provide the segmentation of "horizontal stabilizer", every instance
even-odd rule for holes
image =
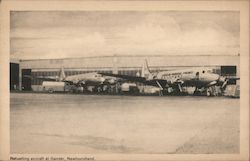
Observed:
[[[236,77],[230,77],[226,79],[230,80],[240,80],[240,78]]]

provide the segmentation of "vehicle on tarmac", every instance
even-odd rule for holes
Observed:
[[[46,92],[52,93],[55,92],[63,92],[67,91],[66,85],[68,84],[64,82],[47,81],[43,81],[42,86],[43,91]]]

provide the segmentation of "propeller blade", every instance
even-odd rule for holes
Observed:
[[[226,79],[223,83],[221,87],[223,90],[224,88],[227,84],[228,83],[228,79]]]
[[[161,91],[162,90],[163,90],[162,86],[161,85],[157,80],[156,82],[159,87]]]
[[[209,87],[217,84],[217,81],[214,81],[210,82],[207,86]]]

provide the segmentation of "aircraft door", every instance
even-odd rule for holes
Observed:
[[[22,69],[22,90],[26,90],[27,91],[31,90],[31,69]]]
[[[10,90],[17,90],[19,85],[19,64],[14,63],[10,63]]]
[[[196,80],[199,80],[200,75],[199,72],[196,72]]]

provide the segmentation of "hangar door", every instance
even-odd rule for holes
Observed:
[[[227,77],[235,77],[237,73],[237,69],[236,66],[221,66],[221,75]],[[231,84],[236,84],[236,80],[230,80],[231,81],[227,83]]]
[[[22,69],[22,90],[28,91],[31,90],[31,69]]]
[[[19,85],[19,64],[15,63],[10,63],[10,90],[17,90]]]

